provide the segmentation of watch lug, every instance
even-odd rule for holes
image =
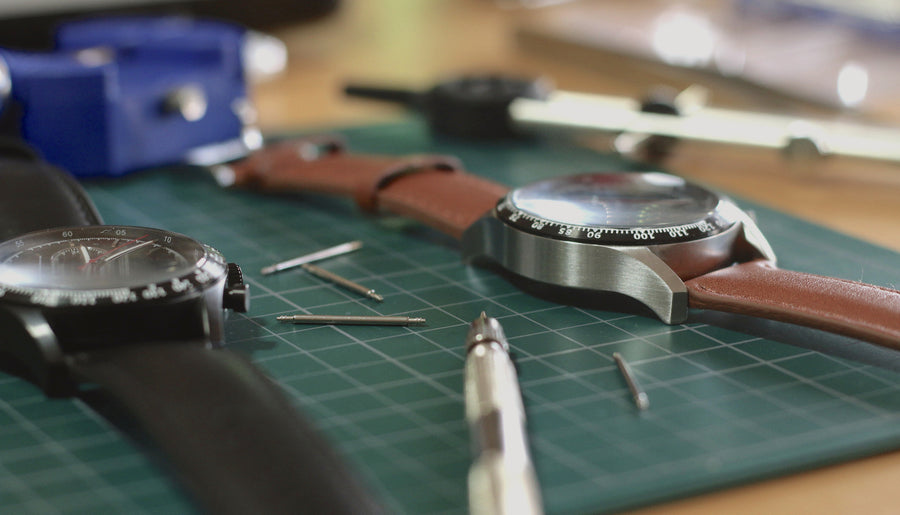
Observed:
[[[205,313],[203,320],[204,326],[203,330],[209,342],[216,346],[224,344],[225,337],[224,333],[225,311],[224,301],[226,286],[226,280],[224,277],[214,284],[209,286],[203,293],[203,298]]]
[[[504,233],[502,225],[491,213],[482,217],[465,230],[460,239],[461,249],[461,257],[464,264],[471,265],[477,265],[480,260],[487,259],[497,261],[494,257],[500,255],[504,242],[500,239]]]
[[[621,289],[613,290],[638,300],[653,311],[663,322],[670,325],[684,322],[688,316],[688,293],[683,281],[665,262],[647,248],[619,248],[614,251],[621,253],[621,257],[628,256],[630,260],[622,259],[619,270],[622,275],[622,280],[613,280]],[[618,285],[625,283],[624,287]]]
[[[776,263],[776,256],[771,246],[751,215],[743,211],[739,211],[738,219],[742,225],[742,230],[738,239],[735,243],[738,256],[740,262],[748,261],[759,258],[763,258],[773,263]]]
[[[27,374],[26,378],[41,388],[48,397],[61,397],[71,395],[76,387],[70,376],[65,361],[65,356],[60,346],[56,335],[48,322],[39,310],[35,309],[7,306],[0,310],[0,332],[3,336],[0,345],[2,352],[14,358]]]
[[[615,247],[558,240],[526,233],[512,228],[490,215],[479,220],[464,233],[461,241],[463,260],[470,265],[486,259],[515,274],[541,283],[601,292],[615,292],[633,298],[648,307],[665,323],[672,324],[683,322],[687,317],[687,291],[682,280],[663,260],[645,247]]]

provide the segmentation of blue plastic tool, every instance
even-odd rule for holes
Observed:
[[[249,31],[240,26],[221,22],[175,17],[111,17],[67,23],[57,30],[55,50],[48,52],[28,52],[0,49],[0,67],[4,67],[3,116],[14,119],[21,136],[43,154],[44,158],[81,176],[117,176],[136,170],[184,162],[206,164],[239,156],[256,144],[258,132],[249,128],[247,85],[243,55]]]

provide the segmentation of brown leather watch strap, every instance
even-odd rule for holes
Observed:
[[[270,145],[229,166],[229,184],[243,188],[277,192],[304,191],[352,197],[361,209],[371,212],[381,209],[417,220],[457,238],[481,216],[492,209],[508,189],[504,186],[465,172],[457,159],[449,156],[420,155],[400,156],[346,154],[339,142],[332,140],[297,140]]]
[[[723,311],[788,322],[866,340],[881,345],[900,349],[900,291],[847,280],[779,269],[773,263],[762,259],[727,267],[685,282],[689,292],[689,307]]]

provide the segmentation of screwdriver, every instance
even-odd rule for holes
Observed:
[[[434,133],[474,139],[490,139],[544,135],[565,135],[600,132],[616,135],[615,150],[628,154],[645,145],[650,147],[649,158],[663,158],[675,140],[689,140],[783,150],[791,157],[815,157],[838,155],[900,163],[900,128],[892,126],[856,123],[707,107],[705,87],[693,86],[676,95],[662,96],[653,94],[642,100],[627,97],[553,90],[546,79],[526,79],[493,75],[463,77],[442,82],[423,92],[368,86],[346,86],[347,95],[400,103],[423,113]]]
[[[543,513],[540,491],[528,448],[524,409],[516,372],[509,354],[509,346],[499,322],[483,313],[471,323],[466,342],[467,355],[465,365],[464,393],[466,418],[473,439],[474,461],[469,471],[468,482],[470,513],[474,515],[539,515]]]

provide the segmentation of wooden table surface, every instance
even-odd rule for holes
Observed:
[[[522,76],[548,76],[559,89],[636,96],[661,83],[684,87],[684,77],[675,78],[617,61],[587,65],[575,58],[521,44],[516,31],[567,5],[536,9],[505,9],[488,0],[344,0],[334,14],[316,21],[278,28],[272,32],[289,46],[289,68],[279,77],[253,87],[261,126],[266,133],[307,127],[336,127],[397,119],[402,109],[344,97],[340,89],[346,81],[353,79],[424,89],[445,78],[463,73],[505,73]],[[801,165],[792,164],[774,152],[684,142],[664,165],[668,170],[706,182],[738,195],[859,238],[900,251],[900,165],[834,158]],[[644,509],[637,513],[775,513],[893,513],[900,510],[900,490],[894,485],[900,478],[900,451]],[[713,91],[713,102],[749,109],[786,109],[784,100],[719,87]],[[900,95],[897,105],[885,106],[885,117],[900,117]],[[805,112],[823,113],[808,106],[797,106]]]

